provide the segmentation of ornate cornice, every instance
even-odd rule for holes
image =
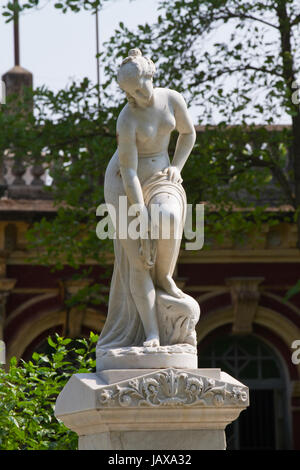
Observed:
[[[133,407],[172,407],[176,406],[185,407],[191,406],[196,407],[213,407],[228,406],[232,407],[241,406],[246,407],[249,403],[248,391],[247,387],[237,385],[219,381],[208,377],[201,376],[191,373],[174,369],[167,369],[162,371],[129,380],[121,383],[111,385],[102,388],[98,391],[96,401],[98,408]]]

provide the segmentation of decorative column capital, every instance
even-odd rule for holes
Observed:
[[[65,293],[68,297],[76,294],[83,288],[89,286],[92,282],[93,280],[89,278],[85,279],[80,279],[72,280],[74,279],[64,280],[62,281],[65,291]]]
[[[225,280],[227,286],[229,286],[231,295],[232,303],[234,311],[233,333],[240,334],[248,334],[252,332],[252,325],[258,305],[260,297],[259,284],[265,279],[262,277],[232,277]]]
[[[17,279],[4,278],[0,278],[0,298],[4,295],[9,295],[12,290],[14,287],[17,281]]]

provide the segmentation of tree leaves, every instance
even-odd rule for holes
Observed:
[[[109,159],[116,147],[115,130],[116,117],[124,104],[124,95],[115,84],[119,64],[133,46],[140,44],[143,53],[150,56],[156,63],[158,72],[154,83],[182,92],[189,104],[197,108],[203,131],[198,133],[196,145],[183,172],[188,201],[195,204],[205,200],[212,207],[218,207],[218,211],[206,211],[206,240],[214,236],[220,239],[221,228],[231,237],[246,238],[256,224],[257,232],[262,223],[275,223],[274,217],[263,211],[269,196],[272,204],[286,203],[297,209],[294,190],[300,183],[294,173],[293,164],[297,159],[295,155],[297,127],[267,131],[264,124],[274,125],[282,119],[298,118],[297,107],[291,105],[290,83],[284,73],[285,62],[290,62],[292,56],[282,49],[280,23],[276,10],[277,1],[239,0],[167,0],[160,3],[160,14],[155,24],[142,24],[132,32],[122,21],[100,56],[105,70],[106,81],[101,88],[101,109],[97,108],[98,90],[86,79],[54,94],[45,88],[36,90],[34,97],[35,113],[25,120],[20,106],[13,115],[0,116],[0,155],[9,147],[23,160],[43,159],[55,184],[49,189],[59,207],[55,220],[43,219],[34,225],[29,234],[30,247],[38,253],[35,262],[61,269],[66,264],[77,269],[90,259],[103,263],[103,252],[112,248],[112,243],[100,243],[95,233],[95,209],[103,199],[103,175]],[[295,51],[299,50],[299,36],[295,20],[300,13],[299,1],[283,1],[294,24],[292,42]],[[89,286],[68,304],[84,304],[84,295],[91,302],[102,302],[96,286]],[[58,2],[68,9],[95,7],[101,3],[80,0]],[[299,53],[295,52],[292,57],[295,63],[294,70],[299,70]],[[170,149],[170,157],[176,145],[172,137]],[[29,8],[29,2],[20,2],[20,8]],[[236,207],[249,209],[237,214]],[[212,129],[216,114],[219,124]]]
[[[300,293],[300,279],[299,279],[294,286],[291,287],[286,294],[285,299],[285,300],[289,300],[290,299],[294,296]]]
[[[75,450],[77,446],[77,435],[68,429],[54,417],[54,407],[57,396],[71,376],[75,373],[83,372],[93,372],[95,368],[95,346],[99,336],[91,332],[89,339],[74,340],[56,335],[48,339],[48,343],[52,350],[45,354],[34,352],[31,359],[27,362],[21,360],[18,366],[15,357],[11,360],[8,371],[0,370],[0,398],[1,402],[0,425],[0,450]],[[80,354],[76,353],[80,344]]]

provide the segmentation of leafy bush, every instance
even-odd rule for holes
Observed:
[[[47,339],[50,347],[50,352],[46,354],[33,353],[31,360],[27,361],[21,360],[18,365],[15,357],[11,359],[8,371],[0,370],[0,399],[1,403],[0,418],[0,450],[73,450],[77,448],[77,435],[68,429],[54,417],[55,403],[58,395],[71,376],[75,373],[94,372],[96,363],[95,358],[95,346],[98,339],[97,335],[91,332],[89,339],[82,338],[74,340],[56,335]]]

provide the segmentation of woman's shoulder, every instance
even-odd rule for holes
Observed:
[[[184,103],[184,99],[182,95],[178,92],[175,90],[167,88],[156,88],[156,89],[158,93],[168,97],[172,103],[172,104],[179,105]]]
[[[133,113],[129,104],[126,104],[120,113],[117,120],[117,129],[126,131],[130,129],[135,129],[136,125],[136,119]]]

